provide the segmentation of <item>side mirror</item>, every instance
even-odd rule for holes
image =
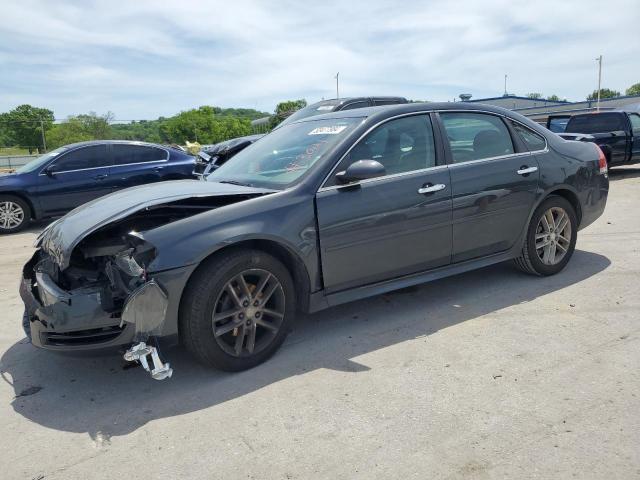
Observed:
[[[382,176],[386,175],[385,167],[380,163],[374,160],[360,160],[351,164],[346,171],[340,172],[336,174],[336,181],[341,184],[346,184],[354,182]]]
[[[55,167],[53,164],[49,164],[44,170],[44,173],[49,177],[53,178],[55,174]]]

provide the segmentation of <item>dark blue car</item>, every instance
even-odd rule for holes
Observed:
[[[183,151],[169,147],[141,142],[121,141],[92,141],[68,145],[50,152],[17,169],[15,173],[0,175],[0,234],[13,233],[23,229],[32,220],[59,216],[89,201],[123,188],[160,181],[193,178],[195,159]]]

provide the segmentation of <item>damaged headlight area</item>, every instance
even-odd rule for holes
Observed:
[[[120,316],[130,295],[149,280],[146,268],[156,256],[155,248],[136,235],[131,233],[115,237],[105,236],[97,234],[89,237],[78,245],[72,255],[69,267],[59,274],[59,287],[72,290],[90,285],[101,287],[103,293],[102,300],[102,306],[105,311],[112,313],[116,317]]]
[[[138,348],[133,355],[129,349],[126,359],[139,361],[156,379],[171,377],[170,365],[162,363],[155,347],[145,343],[161,332],[168,304],[168,297],[160,284],[148,276],[147,267],[156,256],[156,249],[144,240],[141,235],[134,232],[118,234],[111,232],[99,232],[86,238],[74,249],[67,269],[61,270],[53,258],[42,249],[38,250],[30,262],[25,266],[21,288],[21,294],[26,305],[25,328],[35,345],[53,349],[75,349],[127,344],[133,343]]]

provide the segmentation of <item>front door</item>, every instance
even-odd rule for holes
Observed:
[[[63,214],[87,202],[111,192],[111,188],[109,180],[110,171],[108,149],[106,144],[99,144],[76,148],[59,156],[44,170],[40,172],[37,190],[40,204],[45,216],[55,216]]]
[[[450,169],[453,199],[453,263],[459,262],[489,255],[508,250],[515,244],[523,230],[536,197],[539,175],[537,158],[524,148],[513,147],[521,142],[514,143],[509,129],[500,116],[490,114],[470,112],[439,113],[447,139],[451,161]]]
[[[451,248],[451,191],[448,168],[437,163],[432,125],[429,115],[416,115],[391,120],[376,128],[356,145],[341,162],[325,185],[317,193],[316,200],[324,287],[331,292],[369,284],[445,265],[450,262]],[[345,170],[352,162],[373,158],[385,167],[386,175],[345,186],[336,183],[334,174]]]

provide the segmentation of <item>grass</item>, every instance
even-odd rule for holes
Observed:
[[[26,149],[18,147],[0,147],[0,156],[10,156],[25,155],[29,155],[29,153],[28,149]]]

